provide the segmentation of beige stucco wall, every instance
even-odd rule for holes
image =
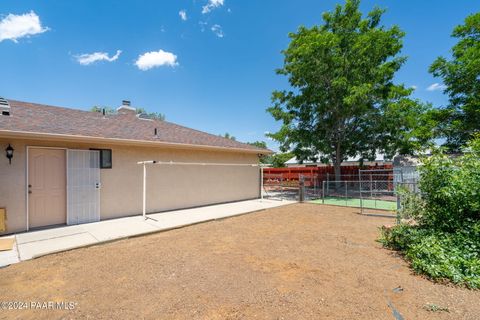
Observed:
[[[68,143],[47,141],[0,139],[0,207],[7,207],[7,233],[22,231],[26,230],[26,146],[38,146],[59,147],[75,149],[104,148],[112,148],[113,169],[101,169],[101,219],[105,219],[140,214],[142,210],[142,188],[143,170],[141,165],[136,165],[137,161],[150,160],[192,162],[237,163],[249,164],[257,163],[258,159],[256,154],[223,151],[187,150],[159,147],[141,147],[117,145]],[[148,167],[147,182],[147,212],[153,212],[247,199],[258,198],[260,191],[258,167],[212,166],[173,166],[156,165]],[[9,165],[3,151],[9,142],[15,150],[11,165]]]

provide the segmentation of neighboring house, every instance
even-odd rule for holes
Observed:
[[[164,121],[139,117],[127,101],[112,115],[17,101],[0,99],[0,208],[6,208],[7,218],[7,229],[1,233],[17,232],[45,226],[82,223],[140,214],[142,210],[142,199],[143,167],[136,162],[147,160],[205,163],[256,164],[260,155],[271,153],[270,151]],[[259,166],[204,166],[152,165],[147,168],[147,213],[256,198],[260,196]],[[6,154],[14,150],[10,165]]]
[[[315,162],[308,160],[303,161],[299,161],[296,157],[294,157],[285,162],[286,167],[318,167],[326,166],[328,165],[320,162]],[[376,154],[375,160],[373,161],[364,160],[363,164],[368,166],[377,165],[392,164],[392,161],[384,158],[386,157],[382,154]],[[360,164],[360,157],[359,156],[355,157],[348,157],[346,161],[342,162],[342,166],[351,166]]]

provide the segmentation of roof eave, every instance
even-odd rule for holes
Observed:
[[[131,139],[96,137],[77,135],[58,134],[35,132],[4,130],[0,130],[0,137],[39,140],[43,140],[47,139],[51,141],[80,142],[102,143],[120,145],[144,146],[173,148],[180,149],[210,150],[215,151],[234,152],[260,154],[272,154],[273,152],[267,149],[254,149],[230,147],[226,147],[203,145],[180,143],[175,143],[160,141],[139,140]]]

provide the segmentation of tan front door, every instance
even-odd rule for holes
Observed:
[[[65,150],[59,149],[35,148],[28,149],[28,179],[29,227],[31,228],[66,223],[66,155]]]

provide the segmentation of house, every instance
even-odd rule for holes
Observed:
[[[315,162],[310,160],[299,161],[296,157],[293,157],[284,163],[288,167],[319,167],[328,166],[327,164],[319,162]],[[392,161],[386,158],[384,154],[377,153],[374,161],[364,160],[363,163],[364,165],[371,166],[379,165],[392,164]],[[344,161],[342,162],[342,166],[356,166],[360,165],[360,155],[355,157],[349,157]],[[320,159],[320,155],[318,158]]]
[[[106,114],[11,100],[0,99],[0,208],[6,208],[6,229],[0,232],[4,234],[55,225],[83,223],[140,214],[142,210],[143,167],[136,162],[150,160],[196,163],[246,164],[237,166],[159,165],[149,166],[147,171],[147,213],[258,198],[260,194],[260,167],[249,165],[258,163],[259,156],[270,153],[266,150],[164,121],[146,118],[137,114],[128,101],[124,101],[115,114]]]

